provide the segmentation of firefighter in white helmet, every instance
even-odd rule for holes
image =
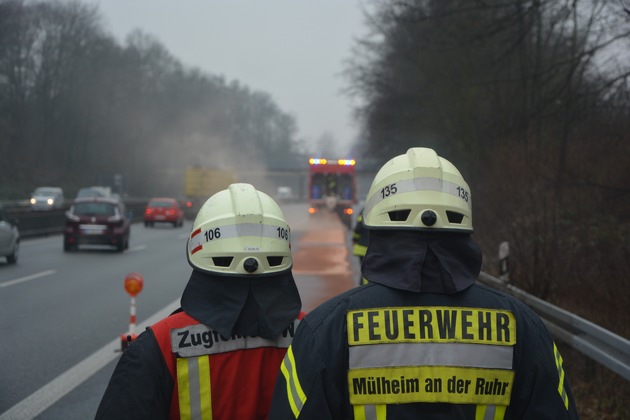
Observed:
[[[266,194],[255,189],[251,184],[236,183],[209,198],[201,208],[195,220],[187,244],[187,258],[193,270],[182,296],[180,309],[148,328],[125,351],[116,367],[96,415],[96,419],[191,419],[202,418],[223,419],[267,419],[274,382],[283,357],[302,316],[300,298],[291,271],[290,229],[278,205]]]
[[[303,319],[285,358],[275,389],[270,415],[274,419],[494,419],[577,419],[578,415],[558,349],[538,316],[525,305],[508,295],[476,283],[482,260],[481,251],[472,238],[472,200],[470,188],[454,165],[429,148],[411,148],[407,152],[388,161],[375,176],[363,212],[365,226],[371,235],[362,266],[362,274],[369,284],[348,291],[322,304]]]

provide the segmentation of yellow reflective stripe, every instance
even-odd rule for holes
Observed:
[[[209,357],[206,355],[202,356],[189,358],[177,358],[177,365],[178,394],[180,414],[180,419],[185,420],[212,420],[212,414],[210,372]]]
[[[484,405],[477,405],[476,408],[475,416],[475,420],[485,420],[486,407],[488,406]]]
[[[177,375],[180,418],[182,420],[191,420],[189,385],[188,370],[188,363],[187,359],[178,358],[176,371]]]
[[[564,382],[565,376],[563,366],[563,360],[561,355],[554,341],[554,352],[557,370],[558,370],[559,380],[558,387],[558,391],[564,403],[566,409],[568,410],[568,405],[569,403],[567,394],[564,386]]]
[[[301,410],[307,398],[301,386],[297,373],[295,359],[292,350],[292,346],[289,347],[281,365],[281,371],[285,379],[287,397],[290,407],[296,419],[299,415]]]
[[[367,420],[367,417],[365,411],[365,405],[354,405],[353,408],[354,416],[354,420]]]
[[[382,404],[377,405],[353,405],[354,419],[357,420],[386,420],[387,416],[387,406]]]
[[[505,413],[507,406],[501,405],[496,406],[494,405],[477,405],[476,407],[475,420],[503,420],[505,416]]]
[[[353,255],[358,256],[365,256],[367,251],[367,246],[356,244],[354,244],[353,247]]]
[[[200,400],[201,416],[203,420],[212,420],[212,406],[210,374],[210,366],[209,362],[210,358],[207,356],[202,356],[198,358],[199,370],[199,380]]]

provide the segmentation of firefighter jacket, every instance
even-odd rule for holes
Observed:
[[[223,337],[182,311],[173,314],[150,327],[135,340],[121,357],[96,415],[97,419],[259,419],[267,419],[273,387],[282,359],[300,321],[296,319],[281,335],[274,339],[242,336]]]
[[[149,328],[136,339],[123,354],[116,367],[97,411],[96,419],[256,419],[267,419],[273,386],[282,360],[302,316],[300,297],[290,270],[268,276],[225,276],[193,270],[182,296],[182,308]]]
[[[303,319],[283,362],[275,388],[270,415],[274,419],[500,419],[574,419],[578,417],[560,353],[539,317],[525,305],[508,295],[474,282],[480,267],[481,254],[468,236],[426,236],[409,233],[395,234],[396,241],[372,230],[368,252],[363,264],[363,273],[370,283],[348,291],[322,304]],[[370,261],[372,252],[380,257]]]

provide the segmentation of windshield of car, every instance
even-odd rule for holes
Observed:
[[[75,205],[73,213],[78,216],[112,216],[116,214],[116,207],[109,203],[80,203]]]
[[[104,195],[99,191],[94,189],[88,188],[84,188],[86,189],[81,189],[77,194],[76,198],[89,197],[99,197]]]
[[[174,207],[176,204],[174,202],[168,201],[152,201],[147,205],[150,207]]]
[[[58,193],[58,190],[57,190],[53,188],[37,188],[34,192],[35,195],[54,195]]]

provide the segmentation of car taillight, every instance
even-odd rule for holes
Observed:
[[[145,214],[150,215],[152,213],[152,209],[148,208],[145,210]]]
[[[166,214],[169,215],[173,215],[175,214],[175,210],[171,209],[167,209],[169,210],[166,210]]]
[[[185,207],[191,208],[193,205],[192,201],[186,201],[185,205],[187,206]]]
[[[313,214],[317,212],[317,209],[313,207],[309,208],[308,212],[311,214]]]
[[[343,210],[346,215],[352,215],[353,213],[353,209],[351,208],[347,208]]]

